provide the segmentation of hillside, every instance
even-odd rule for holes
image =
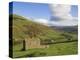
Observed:
[[[75,26],[51,26],[51,28],[53,28],[59,31],[64,31],[65,32],[77,34],[78,32],[78,26],[77,25]]]
[[[34,35],[36,35],[36,37],[40,38],[41,40],[54,40],[55,42],[59,42],[59,41],[67,41],[68,40],[69,41],[69,39],[68,38],[70,38],[71,40],[77,40],[77,35],[76,34],[67,33],[67,32],[61,32],[61,31],[59,31],[56,29],[55,28],[52,28],[44,25],[41,25],[41,24],[37,23],[30,20],[21,16],[15,14],[13,15],[13,20],[12,21],[13,21],[13,26],[12,27],[13,27],[13,39],[14,39],[14,41],[18,41],[19,40],[19,41],[31,36],[31,33],[34,33],[35,32],[35,34]],[[11,14],[10,17],[12,16]],[[32,35],[33,35],[33,34]]]
[[[59,38],[64,38],[63,36],[60,36],[61,33],[55,30],[53,30],[52,28],[42,25],[38,23],[36,23],[21,16],[18,15],[13,15],[13,38],[14,40],[23,40],[24,38],[27,38],[27,36],[29,36],[28,32],[29,32],[29,30],[31,27],[36,30],[35,31],[37,32],[37,29],[38,29],[38,31],[40,34],[37,34],[37,37],[42,38],[42,39],[59,39]],[[11,15],[10,15],[11,18]],[[36,29],[36,28],[38,28]],[[33,26],[33,27],[32,26]],[[33,31],[33,30],[32,31]],[[31,32],[31,31],[30,32]]]
[[[13,44],[14,42],[13,46],[10,47],[10,50],[12,47],[13,53],[13,58],[26,57],[34,57],[39,56],[37,57],[42,56],[49,56],[60,55],[77,54],[78,53],[77,48],[77,39],[78,41],[77,36],[76,34],[73,34],[65,32],[59,31],[53,28],[43,25],[40,24],[32,21],[28,19],[18,15],[13,14],[15,15],[11,15],[9,16],[11,21],[11,17],[14,19],[12,20],[13,22],[13,26],[12,24],[13,31],[12,29],[13,35],[12,34],[13,38]],[[47,48],[40,48],[36,49],[38,48],[31,49],[24,51],[22,51],[23,46],[22,39],[23,41],[26,37],[27,39],[29,36],[30,38],[33,37],[40,38],[40,40],[42,40],[46,42],[47,40],[49,47]]]

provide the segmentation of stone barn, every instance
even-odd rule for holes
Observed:
[[[40,44],[42,43],[40,39],[38,38],[31,38],[23,40],[23,47],[26,51],[28,49],[39,48],[48,48],[50,46],[47,44]]]

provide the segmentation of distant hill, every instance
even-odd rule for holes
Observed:
[[[78,26],[77,25],[75,26],[52,26],[50,27],[59,31],[62,31],[70,33],[78,33]]]

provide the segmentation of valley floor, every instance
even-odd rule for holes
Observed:
[[[50,47],[48,48],[44,48],[34,49],[30,49],[26,51],[21,51],[22,47],[20,46],[23,46],[19,44],[14,46],[13,49],[13,58],[17,58],[28,57],[34,57],[47,56],[51,56],[64,55],[71,55],[79,53],[78,52],[78,42],[77,41],[73,41],[73,42],[64,43],[54,44],[50,44]]]

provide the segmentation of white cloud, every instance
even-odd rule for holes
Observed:
[[[54,26],[74,26],[78,23],[77,22],[76,20],[64,20],[60,21],[56,21],[58,22],[52,21],[54,22],[49,22],[49,25]]]
[[[70,19],[66,20],[55,21],[51,21],[46,19],[35,19],[32,21],[37,22],[44,25],[51,26],[73,26],[77,25],[78,21],[76,17],[72,18],[74,19],[68,20]]]
[[[51,26],[49,25],[54,26],[73,26],[78,24],[78,18],[77,17],[73,17],[70,12],[71,12],[71,5],[58,5],[60,4],[56,5],[52,5],[52,3],[50,6],[52,14],[51,20],[43,19],[42,18],[38,19],[34,19],[33,21],[46,25]]]
[[[50,7],[52,13],[52,17],[51,18],[55,17],[56,20],[57,18],[56,22],[53,18],[53,20],[51,20],[51,23],[49,20],[49,24],[53,25],[57,25],[60,26],[58,25],[65,26],[70,26],[77,25],[78,24],[77,20],[78,21],[77,17],[73,17],[70,12],[71,12],[71,5],[59,5],[61,4],[55,5],[51,4]]]
[[[48,20],[44,19],[34,19],[34,21],[40,23],[44,25],[48,25]]]
[[[70,5],[58,5],[60,4],[56,5],[51,4],[50,7],[52,14],[52,16],[63,19],[63,20],[67,18],[72,18],[71,13],[70,15],[71,7]]]

